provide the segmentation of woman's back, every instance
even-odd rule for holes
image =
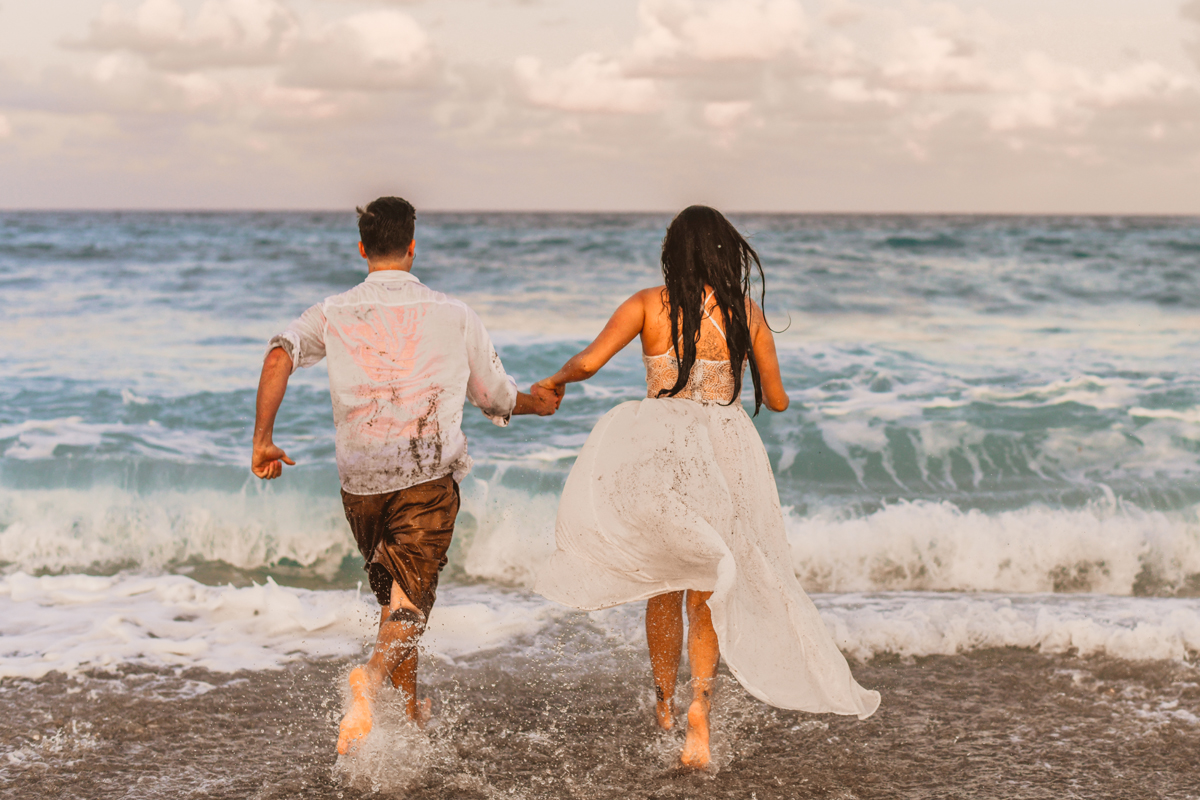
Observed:
[[[696,347],[696,359],[684,389],[674,396],[704,403],[730,403],[734,398],[736,384],[729,359],[729,351],[719,312],[710,292],[705,294],[700,334]],[[648,308],[642,334],[643,358],[647,373],[647,398],[658,398],[661,391],[673,389],[677,381],[679,365],[676,347],[670,344],[670,331],[666,292],[663,288],[661,295],[661,307],[656,315],[653,308]],[[665,342],[666,351],[653,355],[648,351],[661,349]]]

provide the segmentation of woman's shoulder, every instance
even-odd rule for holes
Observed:
[[[659,303],[666,299],[666,285],[659,285],[642,289],[635,293],[634,297],[638,297],[644,301]]]
[[[653,315],[661,312],[665,308],[667,297],[665,285],[658,285],[640,290],[633,295],[630,300],[641,304],[644,313],[648,315]]]

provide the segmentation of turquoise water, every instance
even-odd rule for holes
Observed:
[[[1185,218],[735,216],[764,259],[768,317],[776,330],[790,410],[755,419],[774,468],[802,580],[817,590],[1089,591],[1116,594],[1194,594],[1200,587],[1200,365],[1200,220]],[[299,466],[269,486],[248,475],[248,448],[258,371],[265,341],[309,305],[355,284],[364,276],[352,214],[5,213],[0,216],[0,559],[6,572],[186,572],[202,577],[263,576],[316,585],[345,585],[359,577],[338,502],[328,390],[323,366],[294,375],[275,434]],[[668,216],[425,214],[418,220],[418,278],[473,305],[491,332],[508,371],[524,386],[551,372],[595,335],[621,299],[659,281],[657,255]],[[593,422],[616,403],[645,395],[636,343],[587,384],[571,387],[559,415],[549,420],[523,418],[500,430],[469,408],[465,428],[478,467],[468,482],[451,580],[524,586],[551,545],[556,495]]]

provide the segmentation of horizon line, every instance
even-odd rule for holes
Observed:
[[[1200,217],[1200,212],[1106,211],[894,211],[798,210],[790,211],[721,209],[722,213],[731,215],[766,216],[948,217],[1079,217],[1102,218],[1125,217],[1161,218],[1187,218]],[[71,214],[97,213],[164,214],[329,214],[354,213],[354,209],[328,207],[297,208],[275,207],[130,207],[0,207],[0,214],[64,213]],[[488,209],[418,208],[418,214],[451,215],[515,215],[549,216],[560,215],[593,216],[606,215],[629,216],[667,216],[678,213],[678,210],[532,209]]]

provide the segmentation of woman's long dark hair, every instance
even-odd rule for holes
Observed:
[[[706,285],[712,288],[722,319],[734,382],[734,392],[728,404],[732,404],[741,391],[743,365],[748,359],[754,387],[756,416],[763,402],[759,373],[751,345],[749,311],[750,279],[753,266],[757,267],[763,288],[760,300],[765,298],[765,278],[758,255],[748,242],[720,212],[710,207],[695,205],[681,211],[668,227],[662,248],[662,270],[668,298],[672,342],[676,344],[679,367],[677,381],[671,389],[660,390],[659,396],[676,396],[685,386],[697,357],[697,344],[700,337]]]

